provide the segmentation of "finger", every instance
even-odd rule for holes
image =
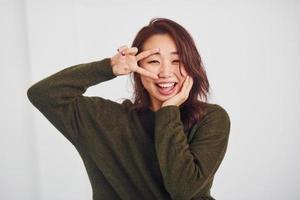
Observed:
[[[180,90],[178,94],[183,95],[186,87],[187,81],[188,80],[186,76],[180,88]]]
[[[123,45],[117,49],[119,52],[120,52],[128,48],[127,45]]]
[[[188,86],[188,91],[190,91],[191,87],[192,89],[193,83],[193,78],[189,76],[190,77],[189,80],[190,78]]]
[[[185,93],[187,90],[189,84],[189,80],[190,76],[187,75],[184,81],[180,92],[183,94],[185,94]]]
[[[189,76],[188,75],[189,78],[188,83],[186,88],[188,88],[184,91],[186,91],[186,96],[189,96],[190,91],[193,85],[193,78]]]
[[[124,50],[125,51],[127,49],[128,49],[127,45],[124,45],[120,47],[117,49],[118,52],[124,56],[125,54]]]
[[[183,84],[185,87],[188,85],[189,79],[190,76],[187,75]]]
[[[159,52],[159,48],[157,48],[148,50],[142,52],[136,56],[137,61],[138,61],[151,55],[155,53]]]
[[[183,67],[182,63],[180,69],[181,73],[184,77],[187,76],[187,73],[184,66]]]
[[[142,75],[149,77],[149,78],[158,79],[158,78],[157,74],[154,73],[149,71],[137,66],[134,71]]]
[[[125,54],[130,54],[134,55],[138,52],[138,48],[137,47],[134,47],[124,50]]]

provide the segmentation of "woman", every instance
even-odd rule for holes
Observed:
[[[187,200],[192,199],[215,199],[211,196],[210,191],[215,173],[224,157],[228,142],[230,126],[230,119],[224,108],[217,104],[211,104],[198,99],[207,96],[209,85],[201,59],[191,36],[181,25],[169,19],[161,18],[155,18],[146,26],[139,31],[134,40],[131,49],[124,44],[114,56],[97,61],[75,65],[64,69],[36,83],[28,89],[27,94],[30,101],[77,149],[84,162],[93,190],[93,199],[126,199],[130,200],[165,199]],[[98,97],[82,96],[88,87],[110,80],[118,76],[133,74],[134,84],[134,101],[127,99],[121,103]]]

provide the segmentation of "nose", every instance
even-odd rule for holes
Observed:
[[[167,63],[163,63],[163,64],[160,68],[158,76],[160,78],[167,78],[171,77],[172,72],[170,66],[171,68],[171,65]]]

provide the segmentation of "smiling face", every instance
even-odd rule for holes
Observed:
[[[156,34],[148,38],[143,45],[143,51],[148,50],[155,48],[159,48],[160,49],[159,53],[153,54],[150,56],[141,60],[139,66],[158,75],[159,79],[155,80],[145,76],[141,76],[141,81],[144,87],[148,92],[150,97],[151,105],[150,109],[155,111],[159,109],[162,103],[178,93],[180,90],[186,76],[186,72],[182,64],[180,69],[179,64],[180,62],[176,46],[173,40],[170,35],[166,34]]]

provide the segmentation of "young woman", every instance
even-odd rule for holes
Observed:
[[[90,180],[93,192],[93,199],[160,200],[174,199],[179,200],[201,199],[210,200],[214,199],[210,193],[211,188],[215,174],[225,154],[227,147],[230,129],[230,119],[225,109],[219,105],[206,102],[209,85],[200,55],[190,34],[179,24],[169,19],[161,18],[155,18],[138,32],[130,49],[125,45],[121,46],[115,55],[98,61],[80,64],[66,68],[36,83],[28,89],[27,94],[30,101],[76,148],[82,158]],[[133,75],[134,85],[134,100],[125,99],[121,104],[105,98],[82,96],[88,87],[110,80],[120,75]]]

